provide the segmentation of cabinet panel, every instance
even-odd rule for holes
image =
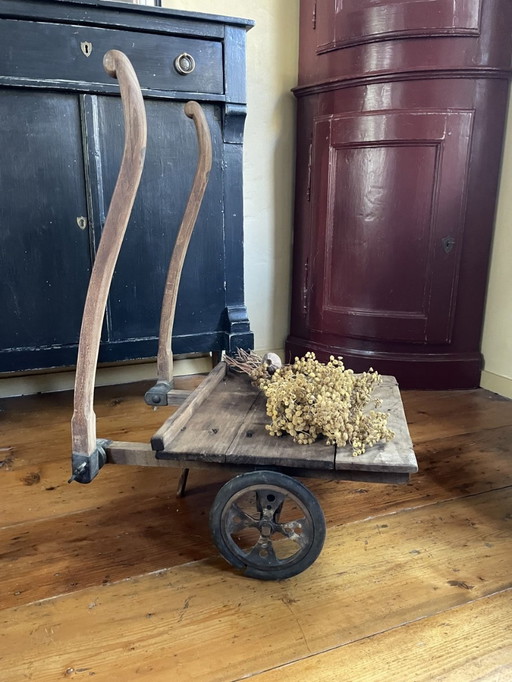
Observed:
[[[90,272],[90,252],[78,98],[73,95],[2,89],[0,93],[0,146],[3,160],[0,166],[0,267],[1,279],[0,348],[5,349],[61,346],[78,342],[81,314]]]
[[[157,338],[162,298],[170,257],[192,184],[197,163],[197,140],[194,123],[183,113],[184,102],[164,102],[157,100],[145,100],[148,125],[147,157],[150,161],[145,168],[113,280],[109,302],[109,342],[124,339]],[[213,137],[213,168],[184,266],[177,306],[174,335],[199,335],[221,329],[220,313],[225,308],[224,243],[222,145],[220,110],[213,105],[202,105]],[[101,160],[101,205],[108,206],[121,158],[123,135],[121,104],[117,98],[99,96],[97,100],[99,152]]]
[[[373,41],[393,38],[453,35],[478,35],[481,4],[481,0],[347,0],[342,1],[318,2],[317,11],[320,34],[325,40],[318,45],[317,52],[320,53],[339,48]]]
[[[313,140],[312,199],[316,232],[312,261],[314,281],[323,283],[315,287],[311,315],[312,328],[350,337],[399,341],[449,343],[453,314],[452,303],[456,293],[465,204],[466,169],[472,126],[472,112],[393,112],[330,117],[316,122]]]

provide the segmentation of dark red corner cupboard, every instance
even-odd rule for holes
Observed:
[[[478,386],[482,363],[480,345],[488,270],[511,71],[512,0],[301,0],[299,83],[294,91],[298,102],[296,202],[291,330],[286,345],[288,357],[314,350],[320,359],[341,354],[348,366],[359,372],[372,366],[384,374],[395,375],[403,388],[469,388]]]

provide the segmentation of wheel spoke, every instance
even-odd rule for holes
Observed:
[[[306,547],[310,542],[309,531],[310,531],[309,524],[306,518],[296,519],[283,524],[280,524],[276,530],[284,535],[289,539],[297,543],[302,548]]]
[[[262,516],[277,523],[279,518],[280,513],[286,497],[286,494],[274,490],[262,489],[256,490],[256,505],[258,510]]]
[[[280,563],[280,561],[276,555],[271,540],[262,537],[258,541],[247,554],[246,557],[255,563],[269,565],[276,565]]]
[[[258,521],[239,507],[236,503],[233,503],[228,511],[226,522],[226,527],[229,533],[235,533],[241,531],[246,528],[258,528]]]

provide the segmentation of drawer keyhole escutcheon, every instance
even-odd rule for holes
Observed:
[[[182,53],[175,58],[174,62],[174,66],[177,72],[182,75],[187,75],[193,72],[195,68],[195,60],[190,54],[186,53]]]
[[[87,57],[91,56],[92,50],[92,43],[87,41],[83,41],[80,45],[82,53]]]
[[[87,227],[88,222],[86,217],[80,216],[76,218],[76,221],[78,226],[81,230],[85,230]]]

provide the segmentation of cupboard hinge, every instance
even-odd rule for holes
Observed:
[[[312,165],[312,143],[310,143],[308,153],[308,160],[307,179],[306,194],[306,198],[308,202],[311,200],[311,187]]]
[[[312,20],[312,27],[314,31],[316,29],[317,15],[317,0],[315,0],[313,5]]]

